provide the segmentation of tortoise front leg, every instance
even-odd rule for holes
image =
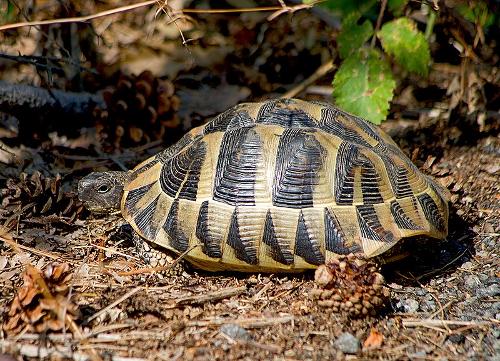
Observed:
[[[132,234],[132,241],[135,247],[138,256],[147,264],[152,267],[164,267],[168,266],[173,263],[174,263],[175,259],[172,255],[168,253],[168,250],[163,251],[152,247],[144,238],[140,236],[137,232],[133,231]],[[182,274],[184,270],[184,261],[182,260],[176,263],[173,267],[162,272],[162,273],[173,276]]]

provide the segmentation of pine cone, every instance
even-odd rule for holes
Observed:
[[[115,86],[107,88],[102,94],[107,105],[107,110],[96,109],[95,114],[97,131],[115,148],[138,145],[161,139],[165,139],[173,129],[178,133],[182,131],[177,113],[180,103],[179,98],[174,94],[175,88],[171,81],[157,78],[149,71],[145,71],[137,76],[129,76],[120,74]]]
[[[31,332],[59,331],[63,330],[68,321],[72,322],[78,316],[78,311],[77,307],[68,296],[69,286],[72,276],[69,272],[69,264],[61,264],[53,263],[48,265],[42,273],[38,270],[31,266],[27,266],[26,270],[23,274],[23,285],[14,297],[10,305],[9,310],[4,318],[3,330],[9,334],[14,335],[19,333],[27,328]]]
[[[0,195],[2,199],[0,213],[0,220],[4,219],[4,224],[7,228],[20,216],[26,217],[47,216],[54,215],[60,217],[66,217],[68,222],[72,222],[77,218],[83,218],[88,213],[75,194],[71,192],[64,192],[62,189],[62,180],[59,174],[55,178],[45,177],[39,171],[30,176],[25,173],[21,173],[19,179],[7,179],[6,188],[0,190]]]
[[[315,283],[322,288],[314,289],[310,296],[316,298],[319,306],[329,308],[336,312],[345,312],[352,317],[357,317],[376,314],[388,301],[390,294],[388,289],[383,286],[384,280],[383,276],[377,272],[378,268],[374,262],[370,261],[366,261],[352,254],[345,256],[340,256],[327,262],[327,264],[319,266],[315,273]]]

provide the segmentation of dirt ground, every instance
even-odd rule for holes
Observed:
[[[310,292],[316,288],[313,272],[301,275],[206,273],[187,267],[180,276],[165,276],[149,269],[134,254],[134,248],[118,228],[119,216],[89,216],[70,195],[78,179],[93,169],[118,169],[132,166],[176,140],[189,127],[197,125],[237,102],[278,96],[304,82],[330,56],[331,30],[318,16],[281,17],[271,22],[261,15],[241,15],[229,24],[223,15],[199,17],[195,26],[181,28],[188,34],[203,33],[187,50],[178,46],[178,29],[159,28],[172,41],[159,42],[153,34],[146,45],[142,39],[145,31],[154,34],[159,29],[138,29],[139,15],[126,14],[104,35],[105,50],[99,49],[101,75],[83,79],[84,90],[91,92],[113,84],[116,89],[138,79],[112,76],[111,68],[137,74],[149,67],[159,78],[138,80],[156,83],[161,76],[163,88],[176,89],[167,95],[170,106],[165,112],[170,118],[162,124],[161,142],[155,138],[160,130],[152,122],[128,127],[127,122],[102,112],[86,123],[53,122],[59,133],[54,136],[43,114],[29,113],[30,124],[18,113],[19,126],[14,132],[8,116],[1,116],[0,130],[0,189],[22,189],[3,194],[24,207],[15,217],[8,213],[8,201],[0,211],[0,224],[16,225],[0,232],[0,361],[47,359],[138,361],[143,360],[325,360],[500,360],[500,134],[498,64],[492,63],[486,50],[481,54],[484,63],[468,67],[440,53],[448,42],[438,26],[433,55],[439,60],[426,80],[408,77],[400,80],[388,121],[382,125],[422,171],[433,176],[451,192],[450,236],[444,241],[413,248],[412,254],[403,261],[381,267],[391,293],[390,301],[379,315],[355,320],[319,306]],[[43,83],[44,78],[24,64],[0,64],[3,78],[12,82]],[[299,98],[331,101],[331,75],[324,75],[297,94]],[[49,198],[20,186],[51,178],[44,190]],[[65,77],[56,72],[53,80],[61,89],[76,90]],[[4,39],[29,47],[30,32]],[[113,105],[130,105],[128,98],[117,90]],[[20,172],[42,172],[31,181],[19,177]],[[467,88],[460,88],[464,68],[470,70]],[[249,50],[243,45],[249,39],[259,39],[259,46]],[[178,60],[188,54],[196,61],[194,67]],[[40,207],[57,209],[49,216],[40,216]],[[17,293],[22,301],[16,312],[11,303]],[[31,327],[20,321],[21,314],[29,314]],[[154,10],[138,14],[150,20]],[[307,29],[312,40],[307,44],[303,35]],[[107,132],[107,138],[95,138],[99,131]],[[58,311],[60,318],[50,316],[50,309]],[[56,173],[64,175],[59,181],[54,181]],[[59,189],[69,192],[58,198]]]
[[[132,269],[140,269],[141,265],[132,259],[133,250],[107,242],[104,247],[103,230],[110,228],[109,218],[86,221],[67,237],[54,237],[39,230],[37,235],[24,236],[27,251],[14,255],[10,249],[2,250],[2,258],[8,257],[8,263],[2,271],[2,308],[13,297],[21,268],[16,265],[26,256],[33,265],[44,265],[53,259],[68,262],[74,275],[70,284],[74,302],[80,310],[84,340],[77,341],[71,333],[39,334],[29,332],[2,341],[3,352],[34,357],[42,356],[46,353],[77,359],[91,358],[91,350],[113,359],[129,358],[178,360],[235,359],[315,360],[320,359],[483,359],[496,360],[499,353],[500,295],[498,246],[500,230],[500,185],[498,181],[500,146],[499,138],[489,137],[473,146],[449,147],[429,170],[447,182],[452,180],[456,194],[450,226],[451,236],[430,253],[422,249],[407,262],[384,271],[391,293],[391,301],[384,313],[378,317],[354,320],[318,307],[309,294],[314,285],[311,273],[303,276],[210,274],[189,270],[180,276],[167,278],[154,274],[121,275]],[[341,334],[348,332],[362,345],[352,354],[344,354],[336,342]],[[381,345],[375,348],[363,347],[371,331],[381,335]]]

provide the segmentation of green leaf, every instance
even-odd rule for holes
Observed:
[[[389,9],[391,13],[397,16],[401,15],[402,14],[405,7],[408,2],[408,0],[388,0],[387,4]]]
[[[379,32],[378,35],[382,43],[383,48],[388,54],[393,55],[396,61],[407,70],[424,75],[428,75],[428,67],[430,60],[430,52],[428,44],[423,33],[418,30],[413,22],[407,18],[403,17],[386,23]]]
[[[358,52],[353,54],[344,61],[336,73],[332,84],[334,88],[333,95],[337,104],[343,109],[354,114],[369,120],[376,124],[380,124],[386,117],[396,84],[391,71],[389,64],[381,58],[380,52],[374,49],[362,49]]]
[[[355,21],[359,18],[359,14],[354,13],[349,16],[346,19],[343,23],[342,30],[337,38],[338,45],[341,58],[345,58],[349,56],[353,51],[358,51],[362,46],[373,34],[373,27],[370,21],[366,20],[362,25],[358,25]],[[356,20],[352,21],[353,17]]]

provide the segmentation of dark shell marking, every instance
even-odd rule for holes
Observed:
[[[253,127],[245,127],[232,130],[227,130],[222,138],[216,171],[214,176],[215,182],[213,199],[234,206],[243,205],[250,206],[255,205],[254,190],[257,166],[262,156],[263,148],[259,137]]]
[[[403,238],[419,236],[441,239],[447,235],[448,209],[444,191],[429,178],[423,175],[391,140],[376,127],[325,103],[281,99],[266,102],[241,104],[223,113],[205,125],[188,132],[178,143],[139,165],[133,172],[122,202],[122,213],[140,235],[179,254],[189,249],[187,259],[197,266],[209,270],[231,269],[245,271],[297,271],[316,267],[335,255],[362,252],[369,257],[383,253]]]
[[[313,207],[314,186],[318,184],[318,171],[322,166],[325,150],[314,136],[314,132],[305,130],[298,128],[287,128],[281,136],[276,157],[275,178],[273,189],[273,205],[277,207],[301,208]]]

